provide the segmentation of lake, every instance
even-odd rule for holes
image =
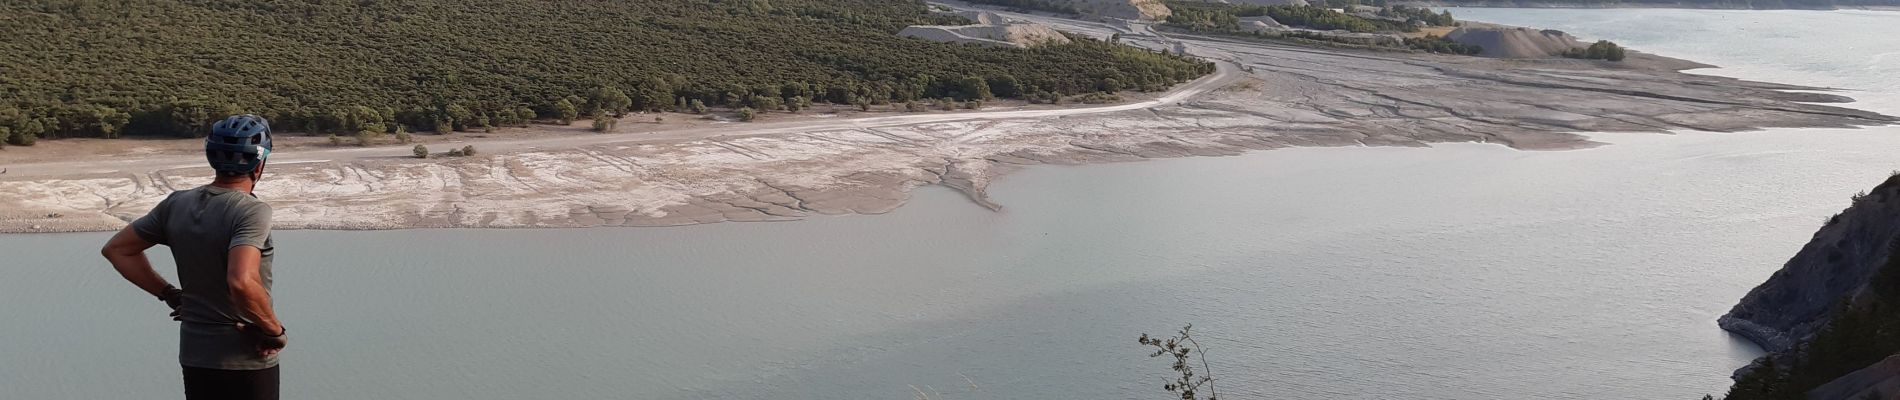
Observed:
[[[283,370],[287,397],[300,399],[729,398],[954,399],[1162,399],[1168,361],[1148,358],[1134,338],[1195,324],[1224,398],[1589,399],[1618,398],[1692,399],[1725,391],[1730,373],[1760,351],[1716,328],[1714,320],[1800,248],[1825,219],[1899,167],[1900,127],[1861,130],[1775,130],[1745,133],[1599,134],[1610,146],[1580,151],[1526,152],[1475,143],[1412,148],[1285,149],[1239,156],[1072,167],[1035,167],[1001,180],[990,191],[1006,210],[992,213],[943,188],[923,188],[911,204],[885,215],[648,229],[324,231],[278,232],[277,308],[292,332]],[[107,234],[0,235],[0,338],[0,392],[19,399],[180,398],[175,327],[160,304],[123,282],[96,254]],[[1726,67],[1704,72],[1771,81],[1850,88],[1869,110],[1900,111],[1900,12],[1453,9],[1462,18],[1545,27]]]

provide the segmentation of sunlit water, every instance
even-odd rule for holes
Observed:
[[[944,189],[923,188],[911,204],[888,215],[654,229],[278,232],[277,296],[293,340],[283,359],[287,399],[739,398],[952,399],[1160,399],[1168,362],[1147,357],[1134,338],[1192,323],[1208,349],[1223,398],[1521,399],[1694,398],[1724,390],[1729,373],[1757,352],[1715,328],[1714,319],[1797,250],[1823,219],[1900,166],[1900,128],[1859,130],[1781,130],[1733,134],[1604,134],[1612,146],[1582,151],[1524,152],[1486,145],[1445,145],[1430,149],[1374,148],[1286,149],[1235,157],[1030,169],[992,187],[1005,212],[991,213]],[[174,329],[160,305],[123,282],[95,254],[104,234],[0,236],[0,397],[12,399],[178,398]],[[1900,62],[1877,52],[1898,48],[1892,14],[1641,10],[1460,10],[1461,15],[1558,29],[1730,67],[1713,73],[1868,90],[1850,95],[1882,102],[1900,98]],[[1789,31],[1742,27],[1801,25]],[[1895,111],[1889,102],[1856,105]],[[1635,36],[1636,25],[1664,31]]]

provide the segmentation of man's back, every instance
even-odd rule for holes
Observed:
[[[268,121],[255,115],[234,115],[212,125],[205,142],[205,157],[217,175],[209,185],[170,194],[147,214],[125,227],[107,241],[100,253],[124,279],[165,303],[181,323],[179,355],[187,400],[219,399],[277,400],[280,378],[277,355],[288,344],[287,331],[276,316],[269,290],[272,280],[271,207],[251,195],[264,173],[272,146]],[[167,245],[174,257],[182,290],[155,271],[144,252],[158,245]]]
[[[237,328],[241,324],[257,324],[247,319],[232,303],[231,289],[227,279],[228,252],[239,246],[255,246],[262,254],[258,273],[263,286],[268,289],[272,283],[271,265],[273,251],[270,235],[271,209],[266,203],[242,191],[214,186],[201,187],[175,192],[156,206],[150,214],[132,223],[131,228],[144,240],[168,246],[175,260],[184,300],[178,310],[181,322],[180,361],[185,366],[234,370],[248,370],[269,368],[276,365],[276,356],[261,356]]]

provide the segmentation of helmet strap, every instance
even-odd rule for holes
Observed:
[[[260,181],[262,176],[262,171],[266,164],[266,163],[261,160],[258,166],[248,173],[248,175],[251,180],[253,185]]]

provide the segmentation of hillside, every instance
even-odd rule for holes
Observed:
[[[1083,15],[1095,17],[1137,20],[1164,20],[1170,15],[1170,9],[1160,0],[965,0],[970,3],[1003,6],[1013,10],[1034,12],[1039,11]]]
[[[770,108],[798,100],[877,104],[921,99],[1089,93],[1107,90],[1159,90],[1213,71],[1210,63],[1090,40],[1026,50],[939,43],[895,35],[907,25],[964,24],[962,17],[934,14],[920,1],[858,0],[309,0],[194,0],[171,2],[52,1],[0,3],[0,30],[12,36],[0,45],[0,127],[50,137],[197,134],[208,117],[240,111],[270,116],[281,130],[352,133],[360,129],[460,130],[562,117],[564,107],[613,112],[681,108],[687,103]]]
[[[1873,387],[1900,382],[1900,367],[1874,365],[1900,351],[1900,257],[1893,257],[1895,248],[1900,248],[1900,175],[1895,176],[1868,192],[1854,197],[1852,206],[1827,221],[1810,242],[1767,281],[1753,290],[1720,321],[1723,327],[1757,343],[1771,353],[1737,374],[1736,383],[1726,398],[1732,400],[1767,399],[1860,399]]]

